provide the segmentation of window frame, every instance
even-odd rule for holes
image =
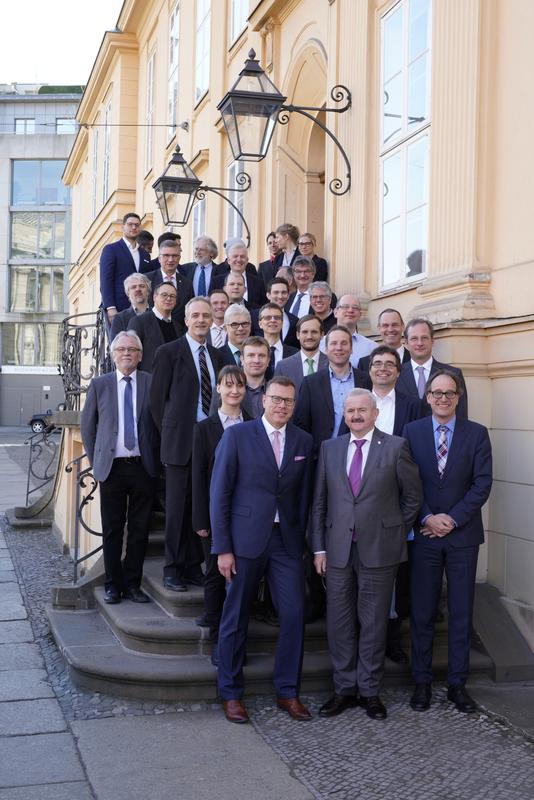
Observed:
[[[167,100],[167,144],[176,136],[177,126],[178,93],[179,77],[180,37],[180,2],[176,1],[169,16],[168,57]],[[173,32],[175,36],[173,39]]]
[[[239,38],[247,26],[250,8],[249,0],[231,0],[230,7],[230,47]]]
[[[148,174],[152,168],[153,164],[153,130],[154,108],[155,81],[156,65],[156,49],[154,48],[151,52],[147,60],[146,83],[146,99],[145,116],[146,130],[145,142],[144,175]]]
[[[111,123],[112,105],[111,100],[109,100],[104,111],[104,136],[102,186],[102,207],[106,203],[110,195],[109,188],[111,149]]]
[[[76,119],[73,117],[66,118],[62,117],[57,117],[55,123],[56,121],[56,127],[55,131],[56,135],[75,135],[77,132],[77,126]],[[61,123],[66,123],[71,124],[72,130],[60,130],[61,126]]]
[[[35,135],[36,132],[35,127],[36,129],[35,122],[36,122],[35,118],[24,118],[15,118],[14,123],[14,131],[15,135]],[[17,130],[18,123],[23,123],[24,130]],[[33,123],[32,130],[28,130],[28,123]]]
[[[196,105],[209,90],[211,57],[211,0],[196,0],[196,24],[195,47],[195,95],[194,104]],[[206,67],[207,63],[207,69],[205,79],[205,84],[199,87],[199,69]],[[204,31],[207,27],[207,35],[206,37],[207,47],[201,54],[199,45],[203,38]],[[206,3],[206,12],[199,22],[199,8],[202,3]]]
[[[239,238],[243,239],[244,228],[243,221],[236,212],[233,207],[229,205],[227,209],[226,232],[226,240],[233,238]],[[240,213],[244,216],[245,193],[234,190],[230,190],[228,194],[229,200],[239,209]],[[236,183],[236,176],[243,171],[243,163],[234,161],[228,167],[228,187],[233,187]]]
[[[19,210],[10,212],[10,236],[9,263],[13,263],[19,265],[23,262],[26,264],[36,262],[40,263],[46,261],[53,262],[65,262],[66,258],[66,235],[67,215],[67,211]],[[36,247],[37,256],[23,254],[19,255],[13,255],[13,234],[15,215],[34,214],[38,217]],[[52,226],[51,247],[52,253],[56,246],[58,223],[63,223],[63,256],[39,256],[41,232],[44,228],[42,221],[42,217],[52,217]]]

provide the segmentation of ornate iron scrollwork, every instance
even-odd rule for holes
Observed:
[[[62,360],[59,370],[63,381],[67,410],[80,410],[80,396],[87,391],[87,384],[95,376],[110,371],[111,367],[106,350],[104,315],[103,309],[99,309],[96,313],[88,313],[70,316],[63,320],[63,337]]]

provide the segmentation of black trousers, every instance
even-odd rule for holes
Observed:
[[[209,625],[209,636],[212,643],[217,643],[221,616],[226,594],[226,583],[224,578],[218,568],[218,556],[211,553],[212,536],[201,538],[204,555],[205,565],[206,565],[204,579],[204,601],[205,615]]]
[[[140,460],[115,459],[108,478],[100,483],[100,500],[103,536],[103,548],[106,589],[113,587],[120,591],[130,587],[140,587],[156,484],[156,480],[147,473]],[[121,562],[125,523],[127,527],[126,551],[123,565]]]
[[[192,528],[192,492],[191,461],[186,466],[167,464],[165,468],[165,548],[164,577],[175,577],[183,575],[190,568],[200,565],[203,561],[202,546],[200,539]]]

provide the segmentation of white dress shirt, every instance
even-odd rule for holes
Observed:
[[[363,478],[363,476],[370,448],[370,443],[374,433],[375,428],[373,428],[363,437],[351,433],[349,445],[347,452],[346,469],[347,477],[349,474],[352,461],[356,451],[356,446],[351,443],[357,440],[364,439],[366,443],[361,447],[362,457],[362,468],[361,473]]]
[[[165,322],[172,323],[172,318],[170,314],[168,317],[163,316],[155,307],[154,308],[153,306],[152,311],[156,317],[160,320],[167,321]]]
[[[292,261],[297,248],[294,248],[294,249],[288,252],[289,251],[284,251],[283,261],[281,266],[291,266]]]
[[[299,318],[309,313],[310,305],[310,294],[309,290],[303,293],[298,290],[297,289],[295,297],[292,304],[290,308],[290,312]],[[299,294],[303,294],[298,312],[298,316],[295,312],[294,309],[298,302]]]
[[[161,268],[160,273],[161,271],[162,281],[164,283],[171,283],[176,288],[177,288],[176,277],[176,271],[173,276],[171,276],[167,275]]]
[[[317,372],[319,368],[319,363],[320,349],[311,357],[302,350],[299,351],[301,356],[302,364],[303,375],[307,377],[308,373],[309,365],[307,361],[308,357],[312,359],[314,363],[314,372]]]
[[[405,346],[403,345],[401,345],[398,349],[397,347],[397,352],[399,356],[401,362],[401,366],[403,364],[404,354],[406,350]]]
[[[131,254],[134,261],[136,271],[139,272],[140,264],[140,259],[139,246],[136,241],[135,246],[132,246],[128,240],[124,236],[122,238],[129,250]]]
[[[283,346],[282,342],[279,338],[274,345],[269,345],[270,347],[274,347],[275,349],[274,355],[275,359],[275,367],[279,361],[283,359]]]
[[[222,347],[226,343],[227,337],[226,328],[225,330],[224,324],[220,326],[214,323],[213,322],[210,329],[211,337],[211,342],[214,347]],[[220,343],[216,343],[219,341],[220,339]]]
[[[413,371],[414,379],[417,387],[419,379],[419,375],[418,368],[422,366],[424,369],[425,384],[428,381],[432,364],[433,359],[431,355],[429,360],[422,364],[417,364],[413,359],[409,360]]]
[[[118,368],[115,370],[117,384],[118,420],[118,433],[115,448],[115,458],[120,458],[136,456],[140,456],[140,451],[138,443],[137,418],[137,369],[131,374],[132,400],[134,421],[135,445],[134,450],[128,450],[124,444],[124,399],[126,383],[123,379],[125,377]]]
[[[222,413],[221,409],[218,409],[218,415],[224,430],[233,425],[243,422],[243,417],[241,412],[237,417],[231,417],[230,415]]]
[[[381,397],[373,391],[379,413],[377,418],[376,425],[383,433],[393,434],[395,415],[395,389],[392,389],[388,394],[383,397]]]
[[[280,466],[283,462],[284,450],[285,449],[286,425],[279,429],[273,427],[268,421],[264,414],[261,419],[270,441],[272,447],[274,439],[273,434],[277,429],[279,433],[280,457]],[[274,523],[279,523],[279,513],[277,508],[276,510]],[[273,454],[274,456],[274,449]]]

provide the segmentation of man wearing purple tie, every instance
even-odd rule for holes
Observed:
[[[317,468],[311,526],[311,545],[317,572],[327,578],[327,633],[333,668],[334,694],[320,709],[320,716],[332,717],[349,708],[361,704],[372,719],[385,719],[388,714],[378,695],[384,665],[388,620],[393,584],[399,564],[407,559],[406,537],[412,526],[422,502],[422,490],[416,463],[411,459],[406,442],[400,437],[384,434],[375,427],[378,412],[373,394],[365,389],[352,389],[345,398],[344,419],[351,433],[322,442]],[[359,640],[356,636],[357,620],[360,627]]]

